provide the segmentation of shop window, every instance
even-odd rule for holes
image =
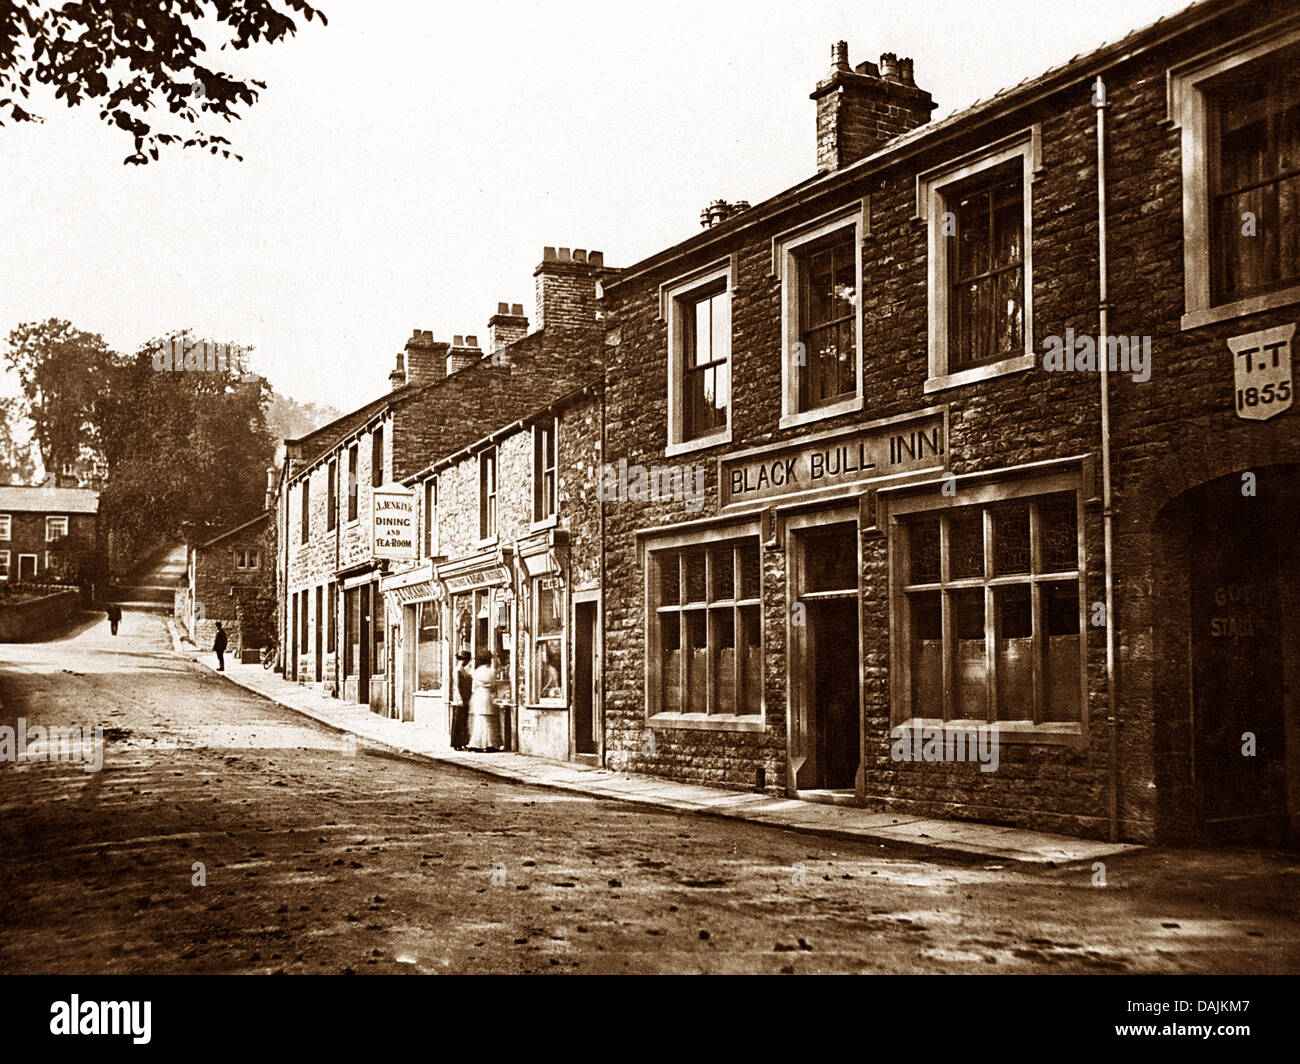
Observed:
[[[533,522],[542,522],[554,517],[557,511],[557,473],[556,464],[558,419],[533,427]]]
[[[929,392],[1028,369],[1034,365],[1032,315],[1032,177],[1038,159],[1038,129],[1034,128],[992,147],[918,177],[918,214],[928,225],[928,376],[924,389]]]
[[[485,540],[493,538],[497,535],[497,509],[498,495],[497,472],[497,451],[495,447],[490,447],[479,453],[479,538]]]
[[[1082,716],[1080,592],[1077,504],[1075,493],[1060,493],[909,516],[903,522],[902,604],[911,717],[944,720],[1049,723],[1078,722]]]
[[[1169,71],[1170,120],[1181,132],[1185,306],[1182,327],[1187,329],[1300,302],[1300,30],[1294,29],[1245,45],[1216,47],[1212,58],[1191,60]]]
[[[327,480],[327,531],[335,530],[337,523],[337,463],[333,459],[328,463]]]
[[[46,518],[46,542],[53,542],[68,535],[68,518],[64,516],[51,516]]]
[[[760,716],[762,709],[762,667],[758,540],[744,539],[654,552],[651,603],[652,659],[657,713],[721,717]]]
[[[417,654],[417,691],[424,693],[441,692],[444,686],[444,672],[447,653],[442,624],[442,608],[440,603],[428,601],[418,604],[419,618]]]
[[[562,701],[564,697],[563,645],[565,624],[563,584],[556,575],[536,577],[533,582],[533,610],[532,697],[534,701]]]
[[[358,470],[359,448],[355,443],[349,447],[347,455],[347,472],[348,476],[347,493],[347,520],[351,522],[357,520],[358,514]]]

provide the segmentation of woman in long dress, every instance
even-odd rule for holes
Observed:
[[[489,651],[481,650],[477,655],[473,676],[470,706],[471,730],[468,746],[470,750],[479,752],[500,750],[503,744],[500,719],[492,699],[494,681],[493,656]]]

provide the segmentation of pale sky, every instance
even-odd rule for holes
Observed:
[[[533,316],[533,271],[546,245],[604,251],[609,265],[627,265],[699,231],[698,211],[714,198],[760,201],[815,173],[814,104],[807,96],[829,69],[831,43],[846,39],[852,65],[889,51],[914,58],[916,80],[938,103],[936,118],[1184,7],[1187,0],[858,0],[665,0],[652,4],[586,0],[431,2],[411,0],[318,0],[330,24],[302,23],[295,39],[250,53],[225,53],[215,67],[268,82],[260,100],[229,133],[244,162],[177,150],[144,167],[122,166],[131,141],[100,123],[95,107],[34,102],[45,124],[0,128],[0,338],[19,322],[61,316],[128,353],[149,337],[185,327],[202,337],[256,347],[252,365],[286,395],[350,409],[386,390],[394,356],[415,327],[481,337],[498,301],[519,302]]]

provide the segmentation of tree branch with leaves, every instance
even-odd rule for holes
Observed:
[[[274,44],[297,32],[293,15],[327,24],[324,14],[303,0],[87,0],[51,5],[28,0],[5,0],[0,5],[0,126],[42,120],[27,107],[34,84],[48,87],[71,108],[90,101],[98,104],[100,120],[129,134],[135,149],[123,162],[136,165],[157,159],[162,147],[200,148],[238,159],[227,137],[198,128],[202,120],[232,122],[256,102],[265,82],[216,69],[207,58],[210,43],[216,51],[245,50],[258,43]],[[190,130],[189,134],[155,129],[157,113],[164,110]]]

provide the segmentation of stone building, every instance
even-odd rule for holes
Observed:
[[[602,427],[601,366],[592,366],[588,385],[437,460],[404,482],[419,506],[419,561],[396,569],[380,584],[397,624],[394,636],[399,716],[432,724],[438,735],[448,738],[456,653],[491,651],[497,675],[496,700],[509,750],[560,760],[599,761],[600,591],[600,502],[598,495]]]
[[[533,332],[520,304],[501,304],[489,321],[486,351],[472,335],[437,342],[429,331],[416,329],[396,363],[390,392],[298,440],[285,441],[286,458],[275,484],[278,537],[279,624],[285,675],[387,714],[396,704],[390,660],[393,631],[379,584],[403,552],[387,550],[376,541],[376,496],[393,506],[401,494],[401,482],[442,456],[453,454],[498,426],[509,424],[564,396],[590,379],[594,356],[598,365],[602,338],[597,320],[596,283],[609,273],[599,252],[548,248],[536,270],[537,306]]]
[[[266,607],[274,598],[272,525],[268,511],[188,549],[185,587],[178,601],[180,619],[192,641],[201,648],[211,647],[217,623],[221,622],[229,641],[229,651],[234,660],[258,661],[262,645],[270,643],[273,636],[272,614]]]
[[[618,355],[606,380],[606,460],[624,486],[604,506],[604,752],[609,767],[885,810],[1133,840],[1278,837],[1300,824],[1300,633],[1297,629],[1300,433],[1293,401],[1291,346],[1300,299],[1300,14],[1292,2],[1208,0],[934,123],[922,72],[890,53],[852,66],[842,41],[815,92],[817,169],[806,181],[755,206],[714,204],[697,234],[628,268],[605,287],[607,342]]]
[[[96,552],[99,542],[98,492],[84,488],[43,486],[0,486],[0,582],[37,581],[52,578],[79,551]]]

